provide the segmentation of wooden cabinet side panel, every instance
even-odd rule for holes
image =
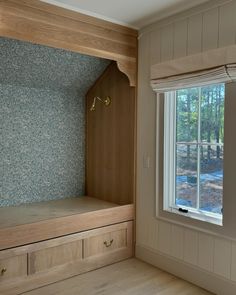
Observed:
[[[93,197],[122,205],[133,203],[134,199],[135,181],[135,88],[129,86],[129,82],[126,76],[120,72],[115,63],[112,63],[103,75],[89,91],[87,95],[87,144],[86,159],[87,163],[86,180],[86,193]],[[104,106],[101,102],[97,101],[95,111],[90,111],[91,106],[95,96],[104,97],[111,96],[111,103],[108,107]]]

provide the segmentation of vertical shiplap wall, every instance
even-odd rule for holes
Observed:
[[[175,20],[171,21],[167,24],[160,24],[160,26],[145,28],[140,39],[140,43],[143,43],[142,38],[146,33],[151,40],[150,44],[151,56],[151,64],[153,64],[186,56],[217,48],[235,44],[236,42],[236,19],[235,15],[236,7],[236,0],[224,1],[220,5],[209,8],[204,11],[196,12],[190,12],[190,16],[186,17],[180,17]],[[218,1],[210,1],[214,4]]]
[[[158,165],[159,157],[157,156],[161,150],[162,135],[156,128],[156,120],[160,120],[163,115],[160,101],[156,100],[155,96],[150,86],[150,66],[157,63],[198,53],[208,50],[226,46],[236,44],[236,1],[211,0],[205,4],[162,21],[145,28],[140,32],[139,47],[139,75],[138,98],[138,144],[137,218],[137,247],[142,248],[149,249],[165,255],[187,265],[193,266],[218,278],[225,279],[236,284],[236,242],[230,239],[205,233],[200,231],[162,221],[158,221],[155,216],[156,200],[156,187],[161,178],[156,176],[156,160]],[[147,161],[151,165],[146,165]]]

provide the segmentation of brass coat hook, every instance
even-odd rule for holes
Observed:
[[[96,106],[96,102],[97,100],[101,102],[106,106],[109,106],[111,103],[111,97],[108,96],[104,98],[101,98],[97,96],[95,97],[94,97],[92,105],[90,109],[90,111],[94,111]]]

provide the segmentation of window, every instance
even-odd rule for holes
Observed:
[[[224,114],[225,84],[222,83],[208,86],[182,89],[165,93],[165,120],[164,143],[164,210],[188,216],[194,218],[222,225],[223,199],[223,168],[224,146]]]

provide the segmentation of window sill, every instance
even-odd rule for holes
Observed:
[[[198,212],[190,211],[189,208],[187,213],[179,211],[178,209],[180,209],[177,207],[175,208],[168,208],[163,210],[166,212],[167,212],[175,214],[189,218],[196,220],[202,221],[208,223],[220,226],[223,226],[223,222],[222,218],[219,218],[214,215],[216,214],[206,213],[208,212],[204,213],[203,212],[199,213]]]

